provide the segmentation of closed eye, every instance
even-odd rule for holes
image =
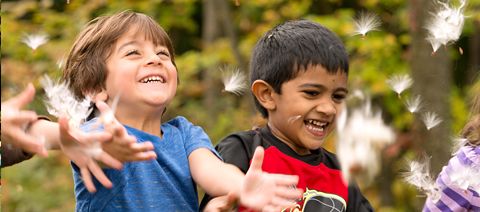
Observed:
[[[166,50],[162,50],[158,52],[157,55],[161,56],[165,56],[169,58],[170,58],[170,53]]]
[[[133,50],[129,50],[126,54],[126,56],[135,55],[139,55],[139,51],[134,49]]]

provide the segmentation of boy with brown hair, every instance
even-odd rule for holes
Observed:
[[[292,204],[290,200],[302,195],[300,191],[287,187],[297,183],[298,177],[275,174],[269,174],[261,170],[264,149],[257,148],[251,168],[245,175],[234,166],[221,162],[208,137],[202,129],[180,116],[166,122],[162,122],[162,115],[175,95],[178,79],[172,43],[166,32],[149,16],[129,11],[125,11],[113,15],[100,17],[91,21],[79,35],[67,59],[63,78],[68,82],[74,94],[80,99],[91,96],[99,110],[105,111],[108,107],[104,102],[112,107],[115,98],[119,96],[114,119],[105,123],[99,130],[108,130],[119,126],[125,129],[122,135],[135,137],[138,142],[151,141],[158,159],[142,162],[126,163],[122,170],[103,169],[105,173],[114,185],[112,189],[101,188],[95,193],[88,193],[82,181],[79,169],[73,164],[77,205],[76,211],[198,211],[198,201],[195,182],[211,195],[224,195],[230,192],[239,195],[241,202],[257,209],[287,207]],[[96,131],[97,117],[83,124],[82,129],[89,132]]]

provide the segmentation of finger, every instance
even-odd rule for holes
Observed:
[[[271,180],[275,181],[275,184],[278,185],[290,186],[298,184],[299,177],[296,175],[275,174],[269,174],[269,178],[271,178]]]
[[[58,121],[60,132],[60,139],[65,141],[66,140],[70,141],[75,138],[69,133],[70,128],[68,122],[68,118],[67,118],[63,115],[59,117]]]
[[[27,87],[18,95],[12,98],[5,103],[7,104],[18,109],[25,106],[32,101],[35,95],[35,89],[34,87],[30,82]]]
[[[140,143],[133,143],[129,145],[129,148],[134,152],[145,152],[154,150],[154,147],[152,143],[150,142],[144,142]]]
[[[275,207],[284,208],[290,208],[295,206],[296,202],[295,202],[291,199],[287,199],[275,197],[273,197],[271,201],[271,205]]]
[[[104,132],[88,132],[90,133],[85,133],[85,137],[79,140],[79,142],[83,143],[87,143],[98,142],[103,143],[108,142],[112,140],[112,136],[110,133]]]
[[[113,135],[119,137],[121,137],[127,135],[127,133],[125,127],[118,123],[117,125],[117,123],[113,123]]]
[[[80,169],[83,182],[85,185],[85,186],[90,193],[92,193],[96,192],[96,189],[92,181],[92,179],[89,171],[88,168],[84,167],[81,167]]]
[[[44,141],[39,138],[30,135],[25,133],[22,129],[18,128],[12,128],[9,133],[4,136],[11,137],[16,137],[13,139],[4,139],[7,140],[15,140],[15,142],[11,144],[22,149],[28,152],[37,154],[41,156],[45,157],[48,155],[46,150],[44,146]]]
[[[98,165],[94,160],[90,161],[88,167],[91,172],[95,177],[104,187],[108,188],[112,188],[112,184],[110,180],[108,179],[103,171]]]
[[[277,188],[275,191],[275,196],[282,198],[286,200],[294,200],[302,197],[303,193],[303,190],[298,188],[286,187],[277,187]]]
[[[157,156],[155,152],[153,151],[147,151],[149,152],[144,152],[136,153],[131,157],[127,157],[125,161],[127,162],[142,161],[152,160],[157,158]]]
[[[264,150],[262,147],[257,147],[254,153],[251,164],[249,169],[252,170],[257,170],[261,171],[262,165],[263,164]]]
[[[33,111],[21,111],[14,114],[15,117],[12,117],[11,122],[14,124],[20,125],[32,122],[37,120],[37,114]]]
[[[113,113],[115,112],[103,101],[96,101],[95,104],[101,113],[101,119],[103,120],[104,124],[108,124],[115,123],[116,121],[116,120]]]
[[[103,101],[95,101],[95,105],[99,110],[102,114],[105,113],[109,112],[111,110],[107,103]]]
[[[123,167],[122,163],[108,154],[109,153],[104,152],[99,156],[98,156],[97,160],[101,161],[104,164],[112,168],[119,170],[123,168]]]

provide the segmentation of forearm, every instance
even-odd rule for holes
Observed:
[[[47,145],[46,149],[60,149],[59,142],[60,144],[60,139],[59,128],[58,123],[49,121],[47,120],[40,119],[32,123],[27,132],[29,134],[39,139],[44,139],[45,141],[45,145]]]
[[[245,176],[236,166],[225,163],[215,156],[209,149],[201,148],[191,153],[189,157],[190,168],[194,181],[211,196],[218,196],[230,193],[236,194],[238,197]]]

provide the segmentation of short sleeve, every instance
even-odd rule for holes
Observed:
[[[250,159],[249,152],[245,145],[242,141],[241,138],[235,135],[230,135],[222,140],[216,147],[216,149],[219,153],[226,163],[232,164],[240,168],[242,172],[246,173],[249,167],[250,163]]]
[[[185,118],[183,117],[177,117],[179,123],[178,123],[182,131],[182,133],[184,137],[184,147],[188,156],[189,155],[195,150],[201,148],[206,148],[213,152],[217,157],[221,158],[217,152],[213,147],[210,139],[203,129],[199,126],[194,125]]]

